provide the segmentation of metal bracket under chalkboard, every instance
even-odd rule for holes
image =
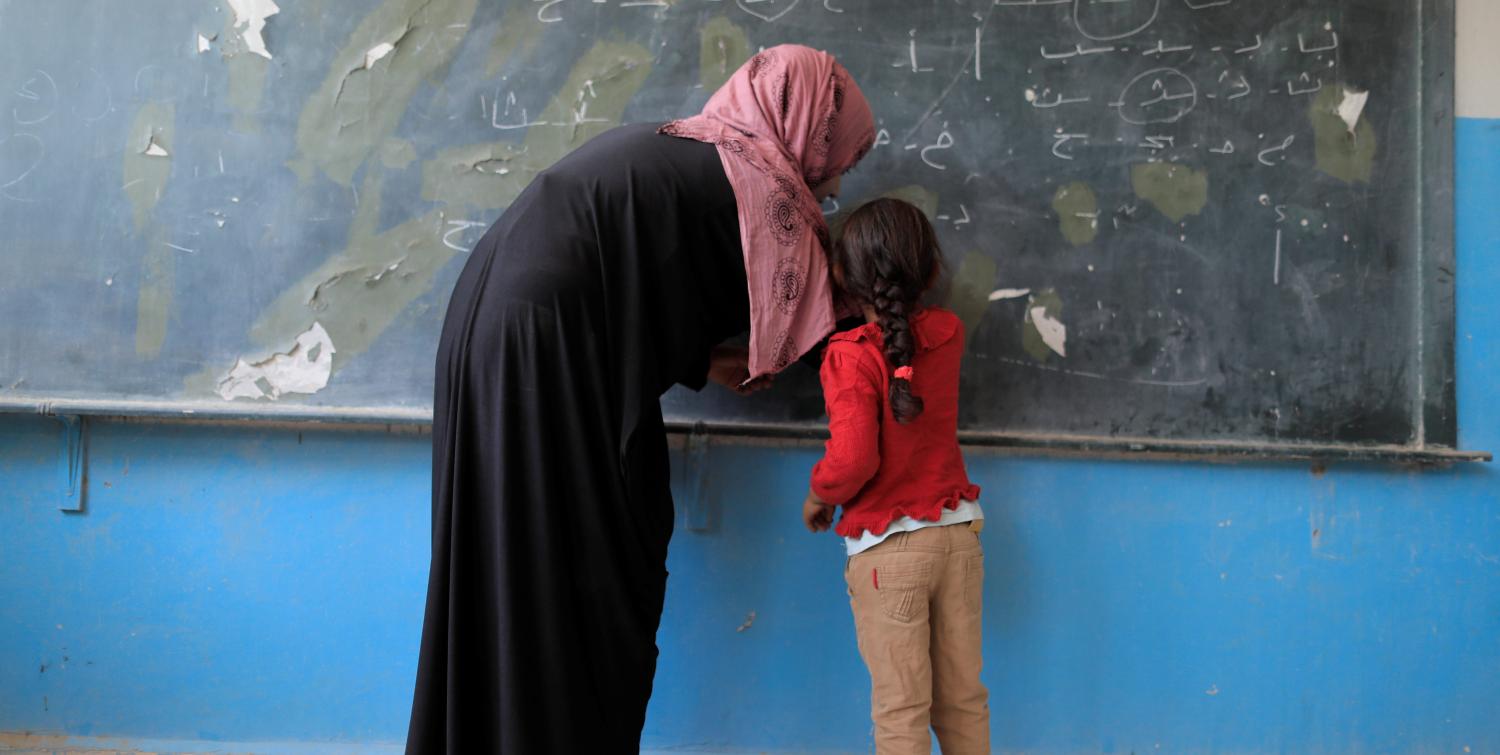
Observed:
[[[705,423],[700,422],[693,425],[686,438],[680,472],[681,491],[684,497],[683,506],[687,530],[695,532],[711,532],[717,528],[719,516],[717,501],[709,495],[706,474],[711,436]]]
[[[57,415],[56,419],[61,423],[60,451],[57,466],[60,491],[59,510],[66,512],[84,512],[87,486],[87,437],[88,421],[87,417],[76,415]]]

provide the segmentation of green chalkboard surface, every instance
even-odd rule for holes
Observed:
[[[0,1],[0,405],[9,410],[416,421],[429,416],[434,345],[449,290],[470,246],[537,172],[611,125],[689,115],[758,47],[799,41],[837,54],[870,97],[880,123],[878,147],[848,178],[831,218],[868,197],[894,193],[922,204],[938,228],[951,273],[939,295],[969,327],[962,420],[966,436],[1239,447],[1440,450],[1454,446],[1451,72],[1453,7],[1450,0],[530,0],[350,0],[86,3]],[[812,370],[794,369],[771,392],[746,401],[719,390],[670,393],[663,404],[673,424],[805,433],[820,425],[822,406]]]

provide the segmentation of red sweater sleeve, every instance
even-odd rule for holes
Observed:
[[[829,421],[830,437],[826,445],[825,455],[813,468],[811,487],[814,494],[827,503],[840,505],[850,502],[878,471],[880,465],[879,438],[883,402],[880,393],[881,378],[877,368],[858,345],[836,342],[829,345],[820,374]]]

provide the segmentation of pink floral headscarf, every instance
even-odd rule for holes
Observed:
[[[819,205],[809,189],[847,171],[867,153],[875,140],[875,124],[869,104],[846,70],[829,54],[798,45],[782,45],[762,51],[742,66],[711,98],[698,116],[667,123],[660,132],[716,145],[736,197],[751,312],[749,370],[751,379],[781,371],[831,332],[835,323],[834,304],[826,256],[830,236]]]

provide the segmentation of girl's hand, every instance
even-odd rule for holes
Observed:
[[[832,525],[834,514],[834,507],[827,506],[810,491],[803,505],[802,517],[805,525],[810,532],[820,532],[828,530]]]
[[[774,379],[772,375],[763,375],[749,382],[731,387],[737,395],[747,396],[769,388],[772,386]]]
[[[710,355],[708,375],[709,380],[725,387],[742,396],[747,396],[770,387],[773,382],[773,377],[766,374],[750,382],[748,364],[749,358],[748,349],[744,347],[720,345],[713,348]]]

